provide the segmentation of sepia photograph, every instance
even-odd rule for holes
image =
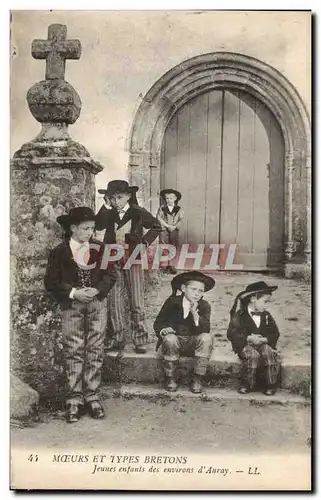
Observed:
[[[312,13],[308,10],[11,10],[10,19],[10,490],[228,491],[312,491],[312,428],[311,201],[311,118]]]

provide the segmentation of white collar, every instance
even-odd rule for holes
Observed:
[[[174,210],[175,206],[176,205],[171,206],[167,204],[167,207],[170,212],[172,212]]]
[[[78,262],[78,260],[82,258],[80,254],[79,255],[79,250],[80,248],[84,248],[85,249],[85,253],[89,251],[90,248],[89,241],[82,243],[80,243],[72,238],[70,238],[70,242],[69,243],[72,254],[75,261]]]
[[[126,205],[121,209],[116,211],[119,213],[120,211],[120,213],[124,213],[127,212],[127,211],[130,207],[129,203],[127,201]]]
[[[69,244],[73,256],[73,260],[79,265],[81,265],[88,262],[89,256],[90,246],[89,241],[87,241],[83,243],[81,243],[77,241],[72,238],[70,238]],[[80,251],[80,247],[84,249],[84,251]]]
[[[70,240],[70,247],[72,251],[77,251],[81,246],[89,248],[89,241],[87,241],[83,243],[81,243],[75,240],[71,237]]]
[[[189,300],[184,296],[183,297],[183,302],[182,300],[183,310],[183,314],[184,320],[188,315],[189,313],[191,308],[191,304]]]
[[[185,296],[184,294],[183,297],[183,307],[185,304],[185,307],[189,307],[189,308],[191,307],[191,303],[190,302]]]
[[[258,329],[259,325],[260,327],[261,321],[261,317],[260,315],[256,315],[252,316],[254,315],[252,314],[256,312],[248,306],[248,308],[247,309],[250,316],[256,325]]]

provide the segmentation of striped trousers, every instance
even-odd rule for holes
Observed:
[[[132,341],[135,346],[141,346],[147,343],[148,337],[148,331],[145,323],[144,302],[144,271],[140,265],[133,265],[128,269],[124,269],[120,267],[117,268],[118,277],[115,284],[108,295],[109,313],[113,334],[113,339],[117,342],[124,342],[126,329],[124,296],[126,292],[129,299]]]
[[[260,346],[256,346],[246,345],[241,352],[239,356],[242,361],[242,366],[241,375],[242,385],[250,389],[253,389],[257,381],[257,373],[259,368],[263,377],[263,381],[266,388],[275,388],[278,382],[281,364],[279,354],[277,351],[267,344],[263,344]]]
[[[162,341],[163,369],[166,376],[170,377],[174,376],[176,366],[180,356],[184,356],[194,357],[193,369],[194,373],[201,376],[205,375],[213,347],[213,336],[209,333],[203,333],[198,335],[180,336],[173,334],[167,334]]]
[[[171,232],[169,230],[165,229],[163,229],[160,234],[159,237],[159,242],[162,244],[171,244],[176,247],[178,246],[179,230],[177,229]]]
[[[178,248],[179,230],[177,229],[171,232],[167,229],[163,229],[159,236],[159,240],[160,244],[169,244],[173,245],[176,249]],[[165,268],[174,264],[175,260],[175,259],[172,260],[164,263],[160,263],[160,269]]]
[[[99,389],[101,382],[101,376],[104,353],[104,346],[105,332],[107,320],[107,299],[100,301],[95,297],[90,303],[84,303],[74,300],[70,308],[62,311],[62,330],[64,350],[65,369],[67,382],[66,399],[66,403],[74,403],[81,404],[99,399]]]

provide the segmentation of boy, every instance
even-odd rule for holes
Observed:
[[[177,384],[175,378],[175,368],[180,355],[195,356],[193,375],[190,389],[194,393],[202,393],[202,380],[207,368],[213,346],[213,340],[210,331],[210,320],[211,308],[208,302],[202,298],[204,292],[211,290],[215,284],[214,279],[197,271],[191,271],[177,275],[172,281],[172,295],[164,303],[154,323],[154,329],[159,339],[156,348],[162,345],[163,363],[166,390],[172,392],[177,390]],[[182,294],[177,296],[177,290],[181,290]]]
[[[66,419],[68,423],[78,422],[85,405],[91,417],[97,419],[104,418],[104,410],[99,401],[99,392],[104,350],[104,340],[107,316],[106,296],[112,287],[116,279],[116,275],[108,269],[101,269],[101,261],[103,257],[103,245],[91,239],[95,226],[95,214],[89,207],[77,207],[70,210],[69,215],[62,215],[57,218],[58,223],[65,229],[66,235],[65,241],[52,250],[49,257],[44,282],[46,288],[54,297],[61,307],[62,313],[62,327],[67,384],[66,405]]]
[[[114,180],[108,183],[106,190],[100,189],[99,193],[104,194],[105,203],[101,208],[96,217],[96,229],[100,231],[105,230],[104,243],[108,244],[117,243],[127,246],[129,255],[137,244],[150,245],[159,235],[161,231],[161,224],[147,210],[138,206],[135,194],[138,188],[129,186],[127,181],[121,180]],[[123,349],[125,341],[125,325],[124,318],[125,314],[122,285],[122,277],[129,297],[132,331],[132,339],[137,353],[145,353],[147,349],[143,346],[148,342],[148,333],[144,318],[144,276],[142,267],[137,264],[132,266],[128,269],[123,269],[122,263],[117,263],[118,273],[122,275],[113,289],[110,298],[110,313],[115,339],[109,348]],[[148,230],[144,235],[144,229]]]
[[[179,229],[183,221],[184,214],[182,208],[177,204],[181,198],[181,193],[173,189],[165,189],[160,192],[161,198],[165,199],[165,204],[162,204],[159,208],[156,216],[162,226],[162,231],[159,240],[161,244],[170,244],[177,248],[179,237]],[[177,272],[174,266],[169,263],[167,268],[170,273],[175,274]]]
[[[241,385],[238,393],[245,394],[253,390],[256,383],[257,370],[260,364],[262,368],[262,373],[264,380],[264,393],[267,395],[273,395],[276,391],[280,367],[279,355],[276,350],[276,346],[279,335],[279,330],[271,314],[266,310],[272,294],[277,288],[277,286],[268,286],[265,282],[262,281],[249,284],[236,298],[233,306],[230,312],[230,322],[227,333],[227,338],[231,341],[234,352],[238,355],[242,362],[241,379]],[[241,308],[237,311],[238,305]]]

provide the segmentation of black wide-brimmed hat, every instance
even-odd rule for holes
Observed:
[[[136,186],[129,186],[128,182],[125,180],[114,180],[109,182],[106,188],[107,189],[98,189],[98,193],[106,195],[109,197],[115,194],[116,193],[127,193],[132,194],[137,192],[139,188]]]
[[[258,293],[265,293],[268,295],[272,294],[278,287],[277,285],[271,286],[267,285],[264,281],[259,281],[250,284],[242,291],[238,294],[230,311],[230,316],[232,317],[235,313],[240,305],[240,301],[241,301],[245,298],[249,297]]]
[[[72,224],[78,224],[82,222],[89,221],[96,221],[96,216],[94,212],[91,208],[84,206],[79,207],[75,207],[70,210],[68,214],[64,214],[57,217],[57,221],[64,229],[68,229]]]
[[[168,188],[160,191],[160,195],[163,199],[164,198],[166,194],[175,194],[175,195],[177,199],[176,201],[178,201],[180,200],[182,196],[180,192],[174,189]]]
[[[172,290],[174,295],[176,294],[177,290],[181,290],[181,286],[189,281],[196,281],[204,283],[205,287],[204,291],[206,292],[212,289],[215,285],[215,281],[213,278],[206,275],[198,271],[191,271],[189,272],[185,272],[178,275],[173,278],[171,282]]]
[[[275,291],[278,287],[279,286],[271,286],[267,285],[264,281],[259,281],[251,284],[246,287],[244,291],[243,291],[237,296],[241,299],[245,298],[258,293],[262,293],[267,292],[265,293],[270,294]]]

